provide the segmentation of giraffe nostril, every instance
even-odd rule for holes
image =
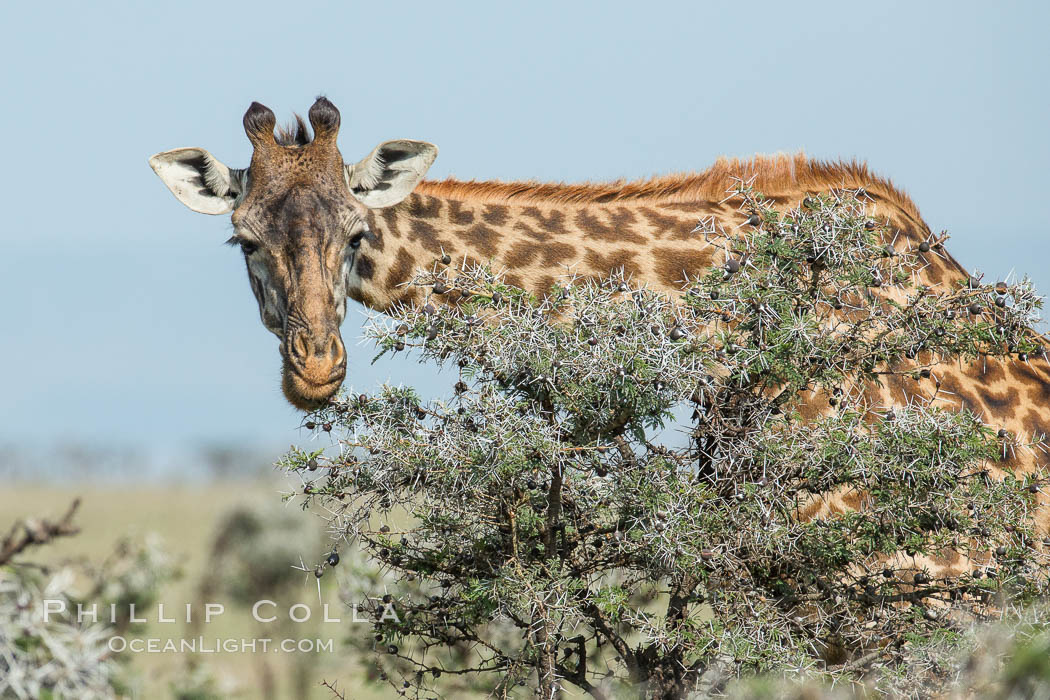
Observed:
[[[300,359],[307,359],[309,356],[309,344],[305,337],[305,335],[300,333],[296,335],[292,346],[295,353]]]
[[[329,356],[333,364],[342,364],[345,352],[341,340],[338,335],[333,335],[329,347]]]

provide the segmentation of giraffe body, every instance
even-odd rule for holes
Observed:
[[[419,303],[421,290],[405,285],[417,269],[430,267],[446,253],[454,266],[463,260],[491,264],[494,270],[505,270],[507,282],[542,296],[567,271],[600,278],[620,268],[637,281],[671,294],[679,294],[687,281],[725,263],[720,250],[703,244],[697,222],[707,221],[730,232],[741,227],[747,218],[726,195],[736,179],[749,180],[781,210],[796,208],[803,199],[829,190],[862,189],[872,218],[888,225],[895,248],[915,250],[926,262],[918,282],[935,290],[969,277],[965,270],[938,244],[925,253],[920,246],[934,238],[910,199],[886,181],[869,174],[863,165],[818,163],[800,156],[782,156],[744,161],[721,161],[708,172],[636,183],[572,186],[519,183],[424,182],[401,206],[371,213],[382,244],[362,250],[362,267],[349,287],[352,297],[381,311],[396,303]],[[938,380],[944,393],[984,418],[988,424],[1017,436],[1050,435],[1050,369],[1044,356],[1024,360],[985,358],[973,363],[941,366],[917,388],[931,389]],[[886,406],[904,404],[910,391],[892,381],[874,401]],[[1008,465],[1024,459],[1008,453]]]

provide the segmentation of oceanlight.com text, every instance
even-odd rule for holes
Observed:
[[[287,638],[283,639],[261,638],[212,638],[200,637],[179,639],[175,638],[127,638],[120,635],[109,638],[108,647],[113,654],[130,653],[302,653],[332,653],[335,647],[333,639],[299,639]]]

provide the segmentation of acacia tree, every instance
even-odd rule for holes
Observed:
[[[384,572],[390,593],[374,600],[376,672],[406,696],[438,692],[449,675],[472,678],[499,696],[525,685],[545,699],[572,685],[600,699],[630,688],[643,697],[675,698],[742,673],[812,669],[837,677],[900,661],[910,641],[937,637],[985,614],[1003,593],[1023,601],[1046,594],[1049,543],[1038,542],[1029,519],[1034,496],[1047,474],[1013,475],[988,468],[1005,446],[1025,450],[1022,437],[998,435],[967,411],[948,411],[922,399],[888,410],[865,399],[865,386],[928,376],[942,361],[1043,352],[1030,329],[1041,303],[1028,281],[987,285],[972,277],[940,291],[913,284],[920,257],[885,244],[883,225],[866,217],[863,191],[838,191],[781,214],[744,183],[736,190],[750,219],[746,230],[728,233],[701,221],[697,241],[726,249],[727,265],[690,282],[681,298],[667,298],[618,275],[601,281],[567,278],[542,300],[507,285],[484,267],[422,271],[412,283],[428,288],[431,302],[373,319],[366,332],[384,353],[415,350],[420,361],[459,368],[448,397],[426,401],[406,386],[341,398],[308,419],[338,438],[338,451],[290,451],[283,464],[301,478],[308,501],[324,505],[338,548],[359,547]],[[863,495],[858,509],[811,519],[799,517],[808,504],[849,490]],[[967,573],[945,576],[923,569],[914,557],[956,551],[972,563]],[[398,619],[378,614],[384,603],[393,605]]]

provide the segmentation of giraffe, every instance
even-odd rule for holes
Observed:
[[[736,179],[747,179],[780,210],[794,209],[805,198],[840,189],[862,190],[894,237],[894,246],[913,250],[926,262],[916,283],[943,289],[969,274],[935,239],[910,198],[888,180],[872,174],[862,162],[820,162],[801,155],[719,160],[705,171],[630,182],[566,185],[529,182],[425,181],[423,177],[437,155],[437,147],[421,141],[401,140],[383,142],[359,163],[344,164],[336,143],[341,116],[333,104],[321,96],[308,111],[313,137],[300,117],[292,128],[277,130],[273,111],[254,102],[244,116],[244,127],[254,149],[248,169],[230,169],[202,148],[181,148],[152,156],[151,166],[177,198],[194,211],[210,214],[232,213],[234,234],[229,242],[241,246],[263,324],[280,339],[283,391],[290,403],[306,411],[321,406],[336,392],[346,375],[346,353],[339,332],[348,297],[378,311],[425,301],[421,287],[407,284],[418,268],[476,262],[504,270],[506,282],[543,295],[568,267],[585,276],[605,276],[616,269],[663,292],[680,294],[684,281],[724,262],[716,248],[702,246],[695,231],[698,220],[710,218],[727,230],[738,228],[746,217],[725,194]],[[936,375],[907,390],[897,381],[873,390],[872,403],[889,406],[906,404],[909,392],[932,392],[934,381],[1004,436],[1050,435],[1050,370],[1045,353],[1024,358],[983,358],[973,363],[938,366]],[[1028,473],[1044,466],[1035,451],[1007,451],[999,467]],[[1050,498],[1040,492],[1035,516],[1038,533],[1050,534]],[[856,506],[844,497],[836,503],[812,503],[803,518]],[[965,566],[957,560],[927,562],[941,570]]]

